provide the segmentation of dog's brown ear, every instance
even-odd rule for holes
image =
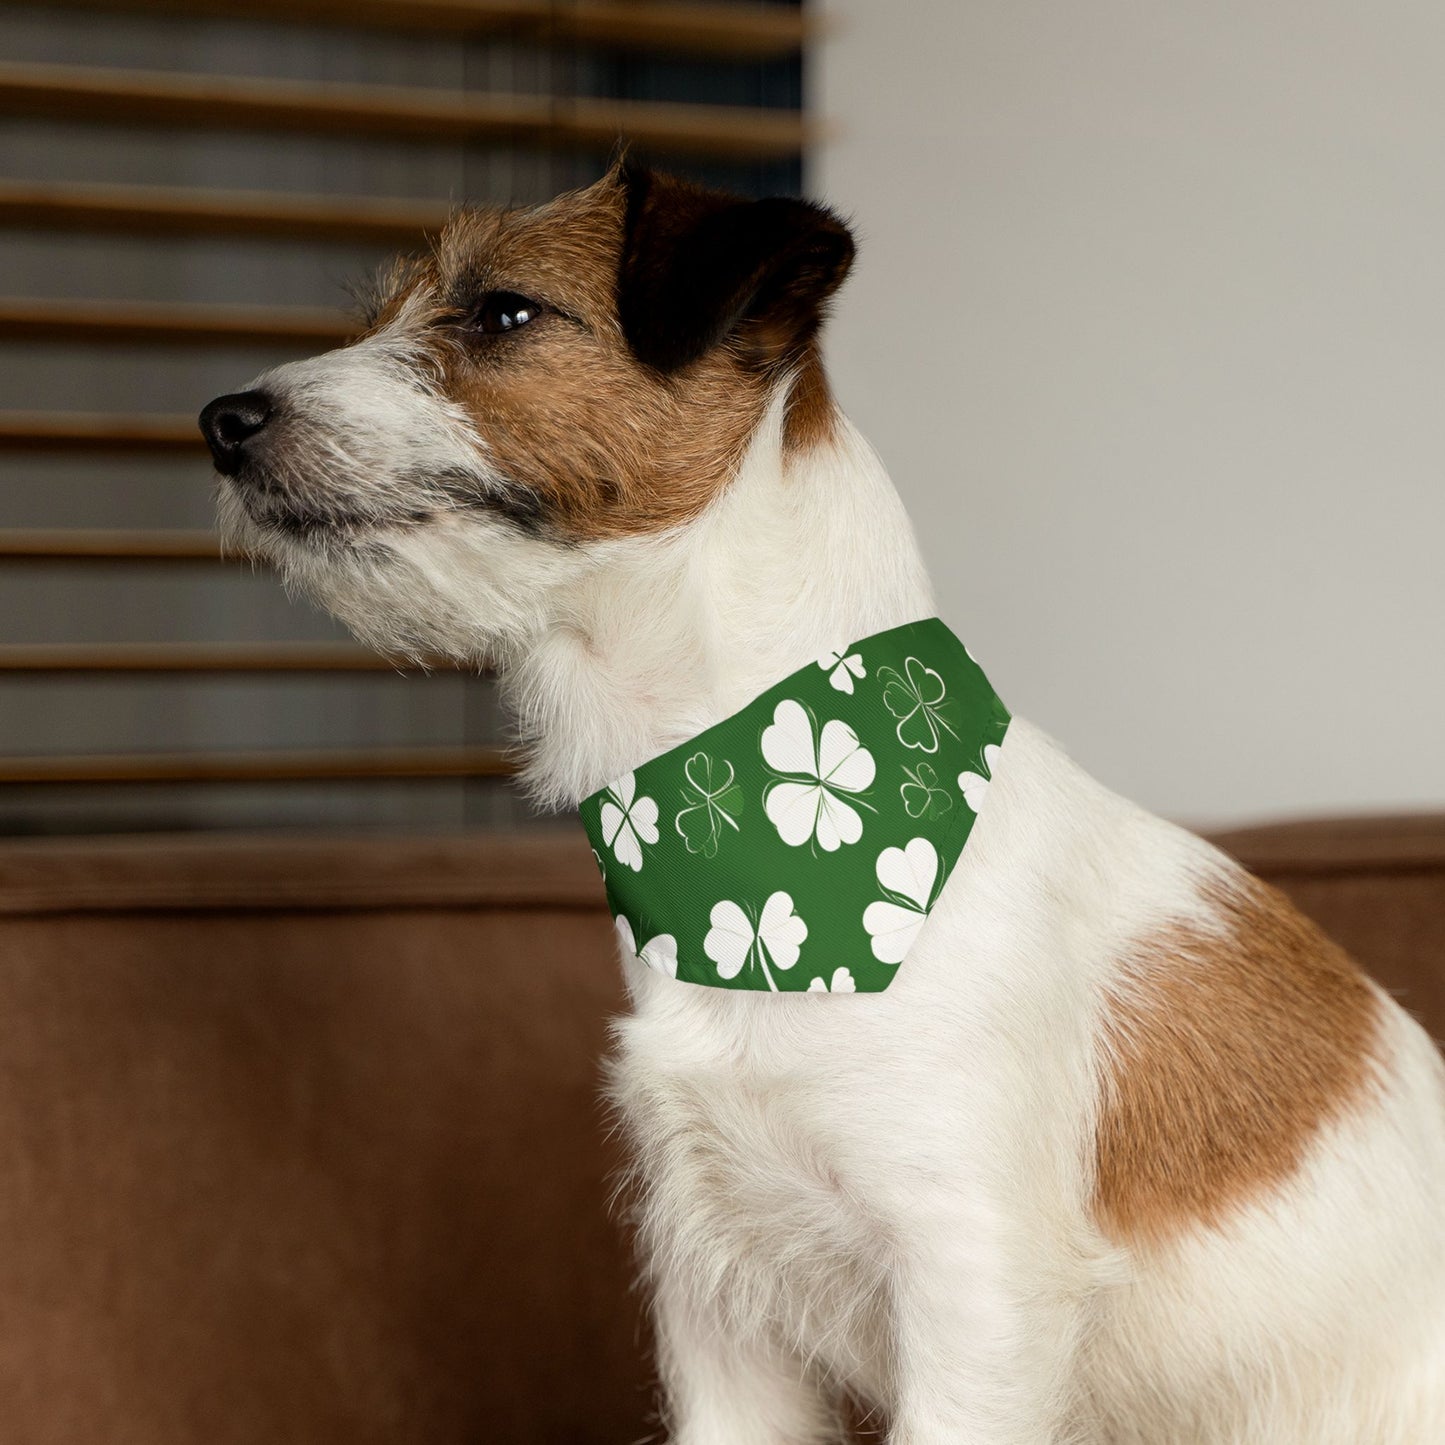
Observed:
[[[629,346],[640,360],[665,374],[685,367],[734,334],[752,359],[763,364],[786,363],[799,355],[822,321],[827,300],[845,278],[855,251],[850,231],[836,215],[820,206],[786,197],[752,201],[701,188],[624,161],[614,172],[627,198],[618,288],[619,317]]]

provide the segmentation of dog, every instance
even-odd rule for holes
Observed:
[[[666,1423],[674,1445],[813,1445],[839,1439],[846,1401],[863,1402],[897,1445],[1417,1445],[1445,1438],[1445,1068],[1424,1031],[1288,904],[1206,843],[1108,793],[1034,726],[1012,721],[971,839],[891,988],[844,999],[733,994],[676,982],[624,950],[632,1013],[618,1023],[610,1087],[637,1161],[641,1250],[653,1305]],[[359,341],[279,369],[204,409],[223,531],[386,653],[494,666],[525,746],[525,781],[544,804],[569,806],[731,714],[838,643],[933,615],[935,605],[909,522],[879,459],[833,403],[820,357],[819,328],[855,254],[848,226],[826,208],[792,199],[745,201],[622,160],[598,183],[533,209],[459,211],[429,254],[389,273]]]

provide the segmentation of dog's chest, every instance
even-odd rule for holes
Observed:
[[[779,1067],[787,1056],[781,1043],[773,1060],[752,1028],[746,1041],[706,1022],[689,1038],[680,1031],[680,1015],[670,1007],[654,1015],[645,1010],[624,1023],[614,1071],[614,1095],[625,1117],[639,1169],[646,1247],[655,1264],[707,1284],[733,1317],[781,1334],[807,1356],[866,1388],[880,1388],[886,1306],[885,1240],[868,1204],[866,1178],[858,1177],[858,1126],[848,1107],[851,1086],[839,1072],[815,1067]]]

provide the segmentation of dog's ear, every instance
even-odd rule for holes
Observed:
[[[639,360],[664,373],[680,370],[734,334],[752,359],[764,364],[786,362],[799,355],[822,321],[827,301],[844,279],[855,253],[851,233],[839,218],[823,207],[785,197],[752,201],[705,189],[624,161],[613,172],[626,200],[618,290],[619,317],[628,343]]]

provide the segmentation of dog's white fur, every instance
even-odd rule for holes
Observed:
[[[1206,893],[1234,867],[1208,845],[1109,794],[1021,719],[1011,726],[978,827],[907,964],[887,993],[836,1000],[687,988],[626,959],[634,1012],[618,1025],[614,1093],[635,1147],[671,1437],[679,1445],[801,1445],[835,1439],[839,1387],[880,1406],[895,1445],[1419,1445],[1445,1439],[1445,1069],[1425,1034],[1386,999],[1377,1092],[1315,1139],[1304,1167],[1282,1188],[1242,1206],[1221,1230],[1201,1225],[1156,1251],[1111,1245],[1090,1214],[1105,1005],[1130,983],[1124,961],[1139,938],[1180,919],[1215,928]],[[783,382],[734,479],[698,519],[667,534],[560,547],[471,510],[381,532],[371,553],[262,534],[230,492],[222,499],[230,529],[380,647],[500,661],[503,686],[532,745],[529,782],[548,802],[569,803],[739,708],[767,686],[836,645],[936,611],[907,517],[876,455],[845,421],[827,443],[794,454],[783,445]],[[441,454],[489,483],[485,443],[409,365],[386,332],[360,346],[272,373],[262,384],[316,417],[362,414],[342,467],[373,499]]]

